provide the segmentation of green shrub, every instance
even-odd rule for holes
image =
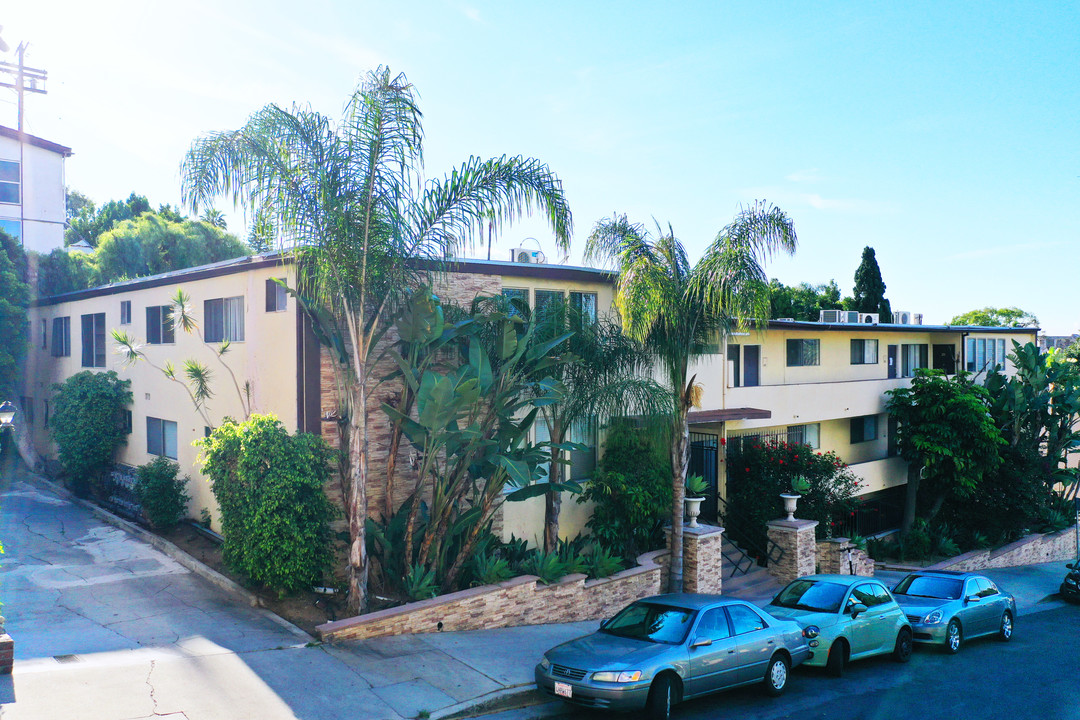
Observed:
[[[932,549],[933,543],[928,524],[923,518],[917,518],[912,527],[904,536],[900,545],[900,560],[922,560],[929,557]]]
[[[727,464],[727,513],[739,521],[728,523],[733,539],[763,548],[767,545],[766,523],[782,516],[780,494],[789,492],[794,478],[803,477],[806,489],[798,503],[797,515],[801,519],[818,520],[816,532],[819,539],[829,536],[834,525],[854,512],[858,504],[855,494],[859,486],[858,479],[834,452],[815,451],[807,444],[767,441],[746,440],[728,445]],[[741,528],[749,537],[738,537],[736,528]]]
[[[591,552],[588,556],[586,571],[590,578],[605,578],[615,574],[623,569],[622,558],[612,554],[606,549],[598,545],[594,545]]]
[[[204,460],[204,471],[210,478],[212,490],[219,504],[224,541],[223,558],[229,566],[251,580],[283,594],[319,584],[331,560],[329,523],[335,511],[322,489],[330,477],[331,452],[321,438],[304,432],[290,436],[274,415],[254,415],[242,424],[228,419],[207,438],[198,440]]]
[[[144,513],[152,527],[162,529],[172,528],[185,516],[189,496],[186,492],[187,477],[179,478],[179,464],[164,457],[158,457],[149,463],[137,468],[136,491]]]
[[[101,490],[104,474],[111,467],[116,450],[125,443],[127,434],[123,419],[123,410],[131,403],[130,381],[120,379],[114,371],[102,372],[82,371],[68,378],[63,384],[53,386],[56,391],[49,425],[58,448],[58,454],[72,490],[81,497]]]
[[[501,583],[511,578],[513,574],[509,562],[505,559],[494,554],[483,552],[474,556],[473,565],[474,585],[489,585]]]
[[[540,582],[547,584],[555,583],[567,574],[566,568],[560,560],[557,551],[546,554],[539,550],[535,550],[522,564],[520,570],[525,574],[538,576]]]
[[[617,422],[610,427],[604,445],[604,454],[592,479],[586,486],[577,502],[594,502],[593,512],[587,523],[592,538],[611,552],[626,558],[635,558],[641,553],[662,547],[665,541],[663,529],[664,522],[670,518],[672,498],[671,468],[661,437],[656,437],[628,422]]]
[[[415,601],[433,598],[439,594],[439,588],[435,580],[435,570],[425,570],[421,565],[412,565],[409,571],[405,576],[403,580],[405,593],[409,599]]]

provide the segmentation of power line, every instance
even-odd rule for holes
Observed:
[[[27,67],[24,62],[24,56],[29,43],[19,43],[17,50],[18,62],[14,63],[0,61],[0,73],[4,73],[11,78],[10,82],[0,81],[0,87],[6,87],[16,90],[18,97],[18,122],[17,127],[20,132],[24,132],[24,98],[26,92],[46,94],[45,83],[47,79],[47,72],[43,69]]]

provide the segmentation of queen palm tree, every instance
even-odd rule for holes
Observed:
[[[340,123],[304,107],[287,110],[272,104],[255,113],[240,130],[207,134],[194,141],[182,165],[182,196],[196,212],[222,194],[252,210],[255,217],[269,217],[279,238],[294,250],[299,278],[297,293],[337,335],[335,346],[344,390],[339,415],[347,448],[345,493],[350,533],[349,570],[349,606],[354,612],[365,609],[367,566],[364,532],[367,511],[368,439],[368,397],[376,347],[387,315],[432,269],[441,267],[445,259],[481,238],[485,221],[492,219],[497,229],[536,208],[544,214],[561,249],[568,247],[573,224],[559,179],[540,161],[523,157],[471,158],[443,179],[423,180],[422,118],[411,83],[382,66],[366,77],[348,101]]]
[[[684,485],[688,462],[688,412],[700,402],[701,387],[695,375],[687,377],[691,361],[705,353],[705,345],[722,339],[730,329],[764,321],[769,315],[769,290],[762,264],[778,252],[794,253],[797,240],[792,222],[782,210],[760,201],[740,211],[732,222],[719,232],[696,265],[691,266],[682,243],[675,236],[670,225],[651,235],[641,225],[630,223],[624,215],[599,221],[588,238],[585,253],[586,261],[614,261],[619,274],[616,287],[616,305],[627,335],[644,343],[655,356],[676,406],[670,454],[673,488],[670,589],[681,592]]]

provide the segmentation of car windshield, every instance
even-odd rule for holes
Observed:
[[[781,607],[819,612],[835,612],[839,610],[847,589],[846,585],[823,581],[797,580],[789,585],[773,600],[772,604]]]
[[[962,580],[930,576],[909,575],[896,586],[894,593],[910,596],[940,599],[959,599],[962,591]]]
[[[634,603],[623,610],[601,628],[601,632],[623,637],[658,643],[673,644],[681,643],[685,638],[693,620],[694,611],[682,608],[650,603]]]

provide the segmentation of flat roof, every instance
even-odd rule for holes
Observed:
[[[769,320],[767,324],[769,329],[789,329],[819,331],[843,331],[847,332],[856,331],[878,332],[883,331],[946,333],[964,332],[1023,333],[1038,333],[1039,327],[1005,327],[983,326],[904,324],[888,323],[824,323],[820,322]]]
[[[15,129],[0,125],[0,136],[17,140],[61,155],[67,158],[73,154],[71,148]]]

